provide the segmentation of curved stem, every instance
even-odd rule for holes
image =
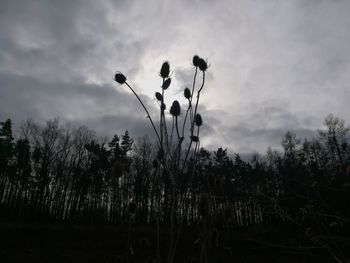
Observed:
[[[192,89],[190,98],[188,99],[189,103],[189,105],[186,112],[185,118],[183,123],[182,132],[182,137],[184,137],[184,130],[186,123],[189,111],[190,111],[190,124],[192,123],[193,119],[193,112],[192,103],[193,95],[195,87],[197,73],[198,71],[198,67],[196,67],[196,68],[193,81]]]
[[[165,116],[163,108],[161,111],[162,126],[164,129],[164,133],[166,148],[167,146],[168,151],[170,151],[169,146],[169,141],[167,127],[166,119]],[[161,103],[164,104],[164,89],[162,89],[162,99]],[[163,79],[163,84],[164,86],[165,79]],[[162,138],[163,140],[163,135]],[[162,132],[163,134],[163,131]]]
[[[179,117],[175,116],[175,126],[177,134],[178,140],[178,153],[177,158],[176,169],[180,168],[179,167],[180,158],[181,152],[182,139],[180,136],[178,126],[178,118]]]
[[[198,68],[197,66],[195,72],[194,76],[192,89],[191,94],[190,102],[191,106],[190,118],[191,124],[193,121],[193,117],[194,119],[193,112],[192,103],[194,92],[196,80],[198,69]]]
[[[196,168],[197,160],[196,156],[197,157],[198,152],[200,145],[200,140],[197,140],[199,141],[195,143],[195,146],[193,154],[193,166],[192,173],[190,178],[190,182],[191,182],[194,175]],[[200,125],[199,127],[198,125],[197,134],[196,136],[199,138]]]
[[[186,123],[187,118],[188,116],[189,110],[193,107],[191,106],[191,102],[189,99],[189,105],[187,109],[183,124],[182,131],[182,137],[184,137],[184,131]],[[192,118],[191,116],[190,121]]]
[[[170,140],[170,150],[172,147],[173,136],[175,124],[175,119],[173,115],[172,117],[172,126]]]
[[[193,156],[194,159],[197,152],[198,148],[199,150],[200,141],[196,142],[195,146],[195,150]],[[199,136],[200,126],[198,126],[197,133],[196,135],[199,139]]]
[[[163,116],[164,112],[163,108],[164,100],[164,90],[162,87],[162,94],[161,102],[160,119],[160,141],[161,139],[160,144],[161,144],[160,146],[163,150]],[[163,87],[165,79],[163,77],[163,82],[162,86]]]
[[[178,126],[178,118],[179,117],[175,116],[175,126],[178,138],[179,141],[181,137],[180,136]]]
[[[126,82],[125,83],[133,93],[139,101],[145,111],[147,115],[147,117],[148,117],[155,132],[158,139],[159,143],[161,143],[160,137],[156,129],[152,119],[147,109],[144,104],[140,98],[130,85]]]
[[[204,86],[205,80],[205,73],[203,70],[203,75],[202,84],[200,88],[197,93],[197,99],[194,112],[193,119],[191,123],[191,137],[193,136],[194,130],[194,119],[197,112],[198,105],[199,101],[200,93]],[[184,169],[185,165],[186,162],[192,145],[192,140],[191,140],[188,147],[183,164],[183,166],[182,170]]]
[[[196,112],[197,114],[197,109],[199,101],[200,93],[204,86],[205,80],[205,71],[203,71],[203,78],[201,87],[198,91],[197,95],[197,99],[195,107],[195,109],[193,117],[195,118]]]

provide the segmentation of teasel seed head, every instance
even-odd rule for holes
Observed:
[[[168,62],[166,60],[162,65],[160,72],[160,76],[163,78],[168,78],[169,76],[170,70],[170,66]]]
[[[197,136],[191,136],[191,140],[194,142],[199,142],[199,137]]]
[[[175,116],[174,113],[174,109],[172,105],[170,108],[170,111],[169,111],[171,115]]]
[[[186,99],[190,99],[191,97],[191,92],[189,88],[185,88],[184,92],[184,96]]]
[[[162,85],[162,89],[166,90],[166,88],[167,90],[170,85],[171,83],[171,78],[167,78]]]
[[[208,67],[207,63],[204,59],[200,58],[198,62],[198,66],[200,70],[204,72],[205,71],[206,71]]]
[[[155,96],[158,101],[161,101],[163,98],[164,97],[160,94],[162,93],[157,92],[156,91]]]
[[[198,55],[194,55],[193,58],[192,62],[195,67],[198,67],[199,66],[199,62],[200,58]]]
[[[114,77],[114,80],[120,84],[124,84],[126,81],[126,79],[125,74],[124,76],[121,72],[117,72]]]
[[[171,114],[176,117],[179,116],[181,111],[179,102],[176,99],[172,104],[170,111]]]
[[[200,114],[196,114],[195,119],[195,123],[197,126],[201,126],[203,123],[202,118]]]

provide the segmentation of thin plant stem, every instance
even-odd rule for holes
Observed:
[[[195,71],[193,82],[191,94],[191,97],[187,100],[189,101],[189,105],[186,112],[185,118],[183,124],[182,133],[182,137],[184,137],[184,130],[186,123],[188,115],[189,110],[190,112],[190,123],[194,122],[193,121],[193,114],[192,103],[193,95],[195,87],[196,79],[198,70],[198,66],[197,68],[196,66]]]
[[[183,124],[182,131],[182,137],[184,137],[184,131],[186,123],[186,122],[188,115],[189,111],[191,108],[191,103],[190,99],[188,99],[189,103],[189,105],[186,111],[186,112]],[[190,124],[192,121],[191,122],[192,118],[193,117],[190,117]]]
[[[200,88],[197,93],[197,99],[194,112],[193,119],[195,116],[197,111],[200,95],[200,93],[204,86],[205,82],[205,73],[203,70],[203,75],[202,84]],[[192,144],[192,139],[191,140],[188,147],[183,164],[182,170],[182,172],[184,168],[190,151]],[[191,123],[191,139],[193,135],[194,129],[194,118],[193,121]]]
[[[202,84],[200,88],[197,93],[197,99],[196,103],[193,117],[195,117],[195,116],[197,112],[198,105],[199,103],[200,93],[202,90],[204,86],[205,80],[205,71],[203,71],[203,75]]]
[[[164,112],[163,108],[164,98],[164,89],[162,88],[162,96],[161,100],[160,117],[160,148],[163,149],[163,116]],[[163,88],[164,83],[164,79],[163,77],[163,82],[162,86]]]
[[[175,124],[175,119],[173,115],[172,117],[172,126],[170,140],[170,150],[172,147],[173,136]]]
[[[156,129],[152,119],[147,109],[144,104],[140,98],[134,90],[128,83],[129,82],[125,82],[125,83],[133,93],[139,101],[146,113],[148,118],[149,118],[150,121],[155,133],[160,144],[161,146],[161,140],[159,135],[157,129]]]
[[[192,124],[193,121],[193,116],[194,118],[193,114],[192,103],[194,92],[196,81],[197,74],[198,70],[198,67],[196,67],[195,73],[194,75],[193,84],[192,88],[190,101],[191,105],[191,111],[190,118]]]
[[[161,102],[160,119],[160,130],[161,146],[160,146],[163,150],[163,118],[164,112],[163,108],[164,100],[164,91],[163,87],[165,80],[163,77],[162,82],[162,93]]]
[[[162,126],[164,129],[165,143],[168,150],[169,152],[169,140],[168,136],[167,125],[165,116],[164,111],[165,110],[161,109],[161,118],[163,118],[162,122]],[[164,101],[164,89],[162,89],[162,103],[161,108],[164,103],[165,106]],[[163,80],[163,85],[164,83],[164,78]]]

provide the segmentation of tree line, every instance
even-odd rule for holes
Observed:
[[[293,222],[297,225],[302,225],[309,234],[322,232],[322,226],[340,228],[349,223],[350,211],[347,204],[350,199],[350,150],[348,134],[349,130],[344,121],[330,114],[324,121],[325,129],[318,132],[318,137],[311,139],[299,139],[293,132],[287,132],[281,142],[283,151],[268,149],[265,155],[253,154],[249,160],[245,160],[238,154],[230,155],[223,146],[212,152],[200,147],[195,158],[190,158],[189,163],[197,168],[183,172],[178,180],[175,194],[176,205],[172,204],[166,193],[171,183],[163,174],[157,175],[156,171],[157,146],[146,137],[134,141],[127,131],[121,135],[114,135],[111,140],[98,138],[94,132],[86,127],[61,126],[58,119],[48,120],[45,125],[40,125],[31,120],[24,121],[15,137],[10,119],[0,122],[0,211],[2,219],[13,219],[66,222],[124,224],[128,223],[145,224],[169,224],[171,205],[175,206],[175,223],[194,224],[200,218],[210,215],[213,221],[221,225],[245,226],[268,222]]]

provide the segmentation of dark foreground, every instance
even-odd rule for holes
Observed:
[[[128,235],[128,227],[67,225],[51,224],[17,223],[0,223],[0,263],[15,262],[33,262],[37,263],[46,262],[54,263],[63,262],[69,263],[74,262],[99,262],[103,263],[122,262],[158,262],[153,259],[156,254],[156,228],[145,226],[133,226],[131,233],[131,241],[134,255],[128,255],[126,247]],[[324,249],[320,248],[296,235],[282,234],[278,231],[265,231],[272,226],[267,226],[259,229],[252,228],[248,229],[217,231],[218,239],[209,241],[206,250],[207,262],[299,262],[336,262]],[[200,254],[200,245],[198,239],[198,232],[196,228],[183,229],[176,255],[176,262],[198,262]],[[169,231],[165,228],[161,228],[160,233],[161,262],[165,262],[169,243]]]

